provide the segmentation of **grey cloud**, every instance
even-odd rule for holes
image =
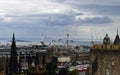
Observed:
[[[49,0],[52,1],[62,3],[66,1],[67,0]]]
[[[3,20],[3,18],[0,18],[0,22],[4,21]]]
[[[85,15],[82,13],[76,13],[77,16],[81,15]]]
[[[116,16],[120,16],[120,5],[107,5],[93,4],[82,4],[84,5],[78,4],[73,4],[75,3],[71,4],[70,5],[70,6],[79,10],[81,10],[91,12],[95,14],[104,15],[109,15]]]
[[[72,28],[70,28],[73,27],[77,27],[72,25],[87,25],[85,24],[94,25],[108,25],[112,22],[111,16],[107,17],[92,17],[94,18],[87,17],[84,19],[82,19],[82,18],[76,21],[76,16],[84,15],[86,16],[90,14],[87,14],[70,11],[69,9],[74,9],[74,8],[79,11],[91,12],[90,13],[91,16],[95,16],[96,14],[101,16],[112,15],[117,15],[119,18],[120,14],[120,6],[118,5],[120,0],[119,0],[117,5],[113,4],[112,5],[113,0],[100,0],[100,2],[97,1],[99,0],[92,0],[92,2],[89,0],[46,0],[45,3],[40,2],[39,1],[37,5],[36,3],[40,0],[34,0],[28,1],[30,0],[25,0],[26,2],[20,0],[18,0],[23,3],[19,3],[19,2],[17,4],[13,3],[15,4],[7,3],[10,5],[4,4],[5,6],[1,7],[1,9],[7,9],[5,17],[11,17],[14,19],[10,22],[2,22],[2,20],[4,19],[0,18],[0,27],[2,30],[0,33],[0,34],[4,35],[8,35],[13,33],[12,32],[18,33],[19,36],[17,37],[37,37],[37,33],[38,34],[39,38],[42,33],[45,33],[49,35],[47,36],[54,36],[59,34],[57,33],[65,33],[68,28],[72,33]],[[54,12],[50,14],[46,12],[44,13],[39,12],[41,11],[48,10],[52,8],[53,9],[55,8],[60,9],[64,8],[65,6],[66,11],[63,10],[63,12],[57,12],[57,13],[53,11]],[[24,3],[28,3],[28,5],[23,5]],[[97,4],[92,4],[95,2]],[[68,25],[70,25],[72,27],[69,27]],[[51,1],[52,2],[47,2],[47,1]],[[51,19],[48,18],[51,16]],[[76,1],[76,3],[73,2]],[[100,26],[99,26],[100,28],[102,27]],[[88,37],[88,36],[89,35],[85,36]],[[11,7],[9,6],[12,5]],[[45,10],[40,10],[43,9]],[[109,4],[110,2],[110,6]],[[68,11],[67,9],[68,7]],[[41,5],[42,4],[44,5]],[[102,34],[102,31],[101,32]]]
[[[33,28],[37,27],[35,28],[39,28],[41,26],[66,26],[70,25],[83,24],[81,25],[90,24],[105,24],[113,22],[112,21],[112,19],[108,17],[92,17],[94,18],[87,17],[84,19],[79,18],[78,20],[75,19],[76,15],[64,14],[54,14],[48,15],[49,14],[42,16],[38,16],[37,18],[37,15],[31,15],[28,17],[20,17],[17,19],[19,20],[11,23],[3,23],[6,24],[11,24],[8,26],[12,25],[10,26],[18,27],[18,28],[22,26],[23,27],[30,28],[34,27]]]
[[[75,16],[67,15],[56,15],[55,17],[54,15],[52,19],[51,17],[51,22],[50,20],[49,25],[56,26],[61,26],[72,25],[75,19]]]
[[[71,11],[67,11],[63,13],[42,13],[34,14],[36,13],[31,14],[27,13],[29,14],[15,15],[17,14],[9,15],[9,14],[5,16],[7,17],[11,17],[15,18],[14,22],[10,24],[17,25],[13,27],[20,27],[24,25],[24,27],[29,27],[27,26],[31,27],[30,26],[32,27],[35,26],[33,27],[48,26],[66,26],[70,25],[83,24],[83,25],[88,24],[102,24],[111,23],[112,21],[112,19],[108,17],[92,17],[94,18],[87,17],[84,19],[80,19],[76,21],[75,17],[77,16],[84,15],[86,14],[80,12],[76,12],[73,10],[69,10]],[[103,9],[105,12],[105,9],[109,8],[108,7],[104,8],[102,8],[102,6],[95,7],[97,6],[93,5],[90,5],[90,6],[88,5],[84,5],[86,6],[81,6],[89,10],[100,10],[97,12],[102,12]],[[114,9],[116,10],[119,8]],[[77,9],[75,10],[80,10],[78,9]],[[106,9],[106,13],[107,11]]]
[[[66,3],[69,4],[73,4],[78,5],[76,4],[80,5],[91,4],[104,5],[114,5],[112,6],[116,5],[119,5],[120,4],[120,0],[99,0],[101,1],[97,0],[67,0]]]
[[[64,26],[73,24],[73,23],[75,19],[75,15],[72,15],[68,14],[70,15],[62,14],[53,14],[49,15],[45,15],[41,17],[43,18],[36,18],[36,20],[34,20],[31,22],[36,21],[34,22],[39,23],[43,25],[50,26]]]
[[[75,21],[75,17],[81,15],[85,15],[82,13],[70,11],[68,13],[68,11],[64,13],[55,13],[41,14],[30,14],[16,15],[6,15],[6,17],[11,17],[15,18],[14,22],[17,22],[19,24],[23,23],[26,24],[35,25],[33,26],[37,25],[41,25],[44,26],[42,25],[56,26],[61,26],[72,25]]]
[[[115,15],[119,16],[120,14],[120,6],[116,6],[106,5],[85,5],[82,7],[89,11],[93,11],[99,14],[102,14],[109,15],[107,14],[111,15]]]
[[[113,20],[108,17],[98,17],[90,18],[88,17],[84,19],[79,19],[77,23],[82,24],[97,24],[95,25],[99,24],[102,24],[111,23],[112,21]]]

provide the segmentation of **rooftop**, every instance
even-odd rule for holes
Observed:
[[[91,48],[91,49],[95,49],[104,50],[120,50],[120,45],[105,45],[95,44],[97,45],[93,45]]]

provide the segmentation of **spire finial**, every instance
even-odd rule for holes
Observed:
[[[118,33],[118,27],[117,29],[117,35]]]
[[[12,46],[16,46],[15,37],[14,31],[13,33],[12,42]]]
[[[106,37],[108,37],[108,33],[106,33]]]
[[[13,33],[13,38],[15,38],[14,31]]]
[[[13,31],[13,36],[12,41],[16,42],[15,41],[15,36]]]

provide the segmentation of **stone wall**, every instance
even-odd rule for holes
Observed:
[[[97,55],[98,57],[97,62],[98,68],[97,66],[97,70],[95,74],[96,75],[119,75],[120,73],[120,50],[103,50],[91,49],[90,52],[90,59],[89,57],[90,63],[90,75],[92,75],[92,64],[94,60],[96,57]]]

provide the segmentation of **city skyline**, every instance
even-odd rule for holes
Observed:
[[[104,37],[107,32],[111,39],[114,39],[116,35],[117,31],[117,29],[120,30],[120,25],[119,27],[120,19],[120,1],[118,0],[102,0],[98,2],[98,0],[90,0],[92,1],[86,0],[41,0],[23,0],[25,1],[17,0],[1,0],[0,3],[0,30],[1,28],[0,34],[0,38],[9,38],[11,37],[13,32],[14,32],[17,38],[39,38],[43,37],[58,38],[63,38],[67,36],[65,35],[69,33],[69,34],[71,38],[82,38],[89,39],[92,37],[95,39],[100,39]]]

